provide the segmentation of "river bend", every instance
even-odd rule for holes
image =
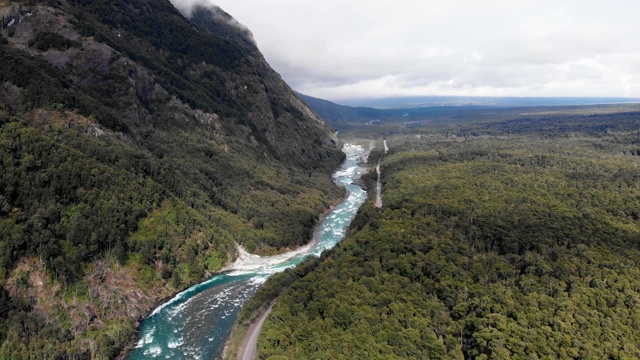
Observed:
[[[362,146],[346,144],[343,148],[346,158],[342,166],[333,175],[334,183],[347,189],[348,196],[321,221],[316,230],[316,241],[295,251],[275,256],[261,257],[240,251],[240,255],[229,272],[217,275],[180,293],[166,303],[156,309],[140,326],[139,339],[128,359],[133,360],[154,358],[159,359],[220,359],[226,341],[241,307],[250,299],[269,276],[298,264],[310,255],[319,256],[324,250],[332,248],[345,236],[348,226],[367,197],[366,192],[359,186],[352,183],[366,171],[361,164],[365,163],[368,155]]]

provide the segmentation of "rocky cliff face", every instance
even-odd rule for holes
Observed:
[[[266,128],[270,138],[285,140],[295,140],[295,133],[303,133],[317,126],[321,126],[325,132],[328,128],[323,120],[315,113],[297,95],[268,64],[256,46],[250,31],[217,6],[211,5],[210,7],[200,6],[195,7],[189,16],[191,22],[217,36],[236,45],[248,60],[251,68],[256,71],[257,78],[262,80],[258,83],[253,85],[264,90],[256,94],[262,107],[251,114],[253,121],[261,124]],[[324,135],[313,139],[316,145],[335,146],[337,138],[331,131],[328,137]],[[289,131],[283,131],[272,124],[286,124]],[[311,149],[301,149],[297,151],[312,157],[315,155],[306,153]],[[293,129],[287,126],[297,124]],[[301,121],[295,119],[305,119]]]
[[[335,155],[336,147],[330,129],[303,103],[268,65],[248,34],[229,24],[233,19],[225,13],[200,7],[193,13],[193,26],[168,2],[78,1],[64,2],[42,2],[48,5],[63,3],[55,6],[25,6],[16,12],[16,23],[4,29],[10,46],[26,52],[51,64],[78,87],[93,92],[90,96],[100,102],[117,99],[120,103],[104,105],[119,110],[119,114],[96,114],[97,120],[107,127],[134,134],[160,112],[168,97],[175,97],[195,111],[200,110],[209,114],[209,122],[216,123],[225,135],[252,138],[270,154],[286,161],[294,160],[297,164],[312,168],[323,165],[317,161]],[[78,108],[86,112],[93,110]]]
[[[316,217],[341,194],[331,183],[330,173],[343,159],[331,130],[293,92],[267,64],[247,32],[218,8],[198,8],[189,21],[166,0],[102,1],[77,0],[0,2],[0,159],[3,170],[0,179],[0,358],[24,359],[35,354],[49,358],[112,358],[129,339],[135,324],[161,298],[207,276],[233,258],[235,242],[257,252],[272,252],[300,245],[308,240]]]

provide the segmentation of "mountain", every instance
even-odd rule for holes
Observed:
[[[332,130],[300,100],[263,59],[247,30],[218,8],[196,8],[190,22],[166,0],[64,0],[0,2],[0,157],[0,358],[23,359],[36,357],[60,359],[114,358],[130,340],[137,322],[162,299],[206,277],[234,258],[236,243],[258,253],[273,253],[308,242],[318,215],[343,194],[331,182],[330,173],[343,159]]]
[[[509,118],[520,112],[530,116],[534,113],[546,114],[550,112],[563,111],[576,111],[585,112],[591,110],[595,113],[611,108],[629,107],[629,111],[633,111],[640,101],[632,98],[570,98],[566,97],[550,98],[470,97],[411,97],[344,100],[344,105],[298,93],[300,97],[334,129],[356,132],[376,130],[367,128],[371,125],[389,125],[394,126],[401,123],[411,127],[421,126],[425,123],[434,121],[451,123],[463,120],[491,120]],[[367,106],[356,106],[364,104]]]
[[[402,109],[426,107],[441,106],[481,106],[504,107],[557,106],[597,105],[604,104],[615,104],[636,103],[640,102],[640,98],[610,97],[494,97],[472,96],[410,96],[408,97],[366,98],[345,99],[341,101],[344,105],[353,106],[364,106],[381,109]]]
[[[313,97],[299,93],[296,94],[302,99],[333,128],[336,130],[340,130],[348,128],[350,123],[360,123],[378,120],[390,116],[381,110],[368,107],[354,107],[342,105],[326,100]]]

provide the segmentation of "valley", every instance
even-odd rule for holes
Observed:
[[[637,341],[639,289],[640,229],[638,222],[640,191],[640,162],[637,151],[640,112],[627,112],[624,107],[602,114],[587,115],[589,108],[566,109],[558,113],[539,110],[544,116],[521,115],[521,111],[503,110],[504,119],[432,123],[416,129],[396,124],[366,132],[379,136],[369,164],[380,161],[384,206],[378,207],[372,194],[351,225],[348,237],[309,273],[282,290],[262,330],[256,358],[361,358],[500,359],[537,357],[542,358],[634,358],[640,356]],[[371,170],[364,178],[367,188],[376,188],[377,173]],[[391,147],[385,155],[382,134]],[[270,279],[258,293],[270,291]]]
[[[540,69],[541,52],[514,53],[513,67],[499,65],[503,55],[471,49],[462,57],[453,49],[428,48],[417,66],[384,67],[385,74],[374,74],[378,64],[302,64],[316,35],[299,39],[289,54],[282,40],[262,42],[284,72],[282,76],[269,65],[250,30],[220,8],[210,3],[160,0],[25,0],[0,2],[0,359],[61,359],[234,358],[247,352],[243,337],[258,319],[263,328],[249,335],[257,341],[255,359],[640,359],[640,110],[629,64],[615,56],[580,57],[564,64],[552,59]],[[355,97],[340,104],[294,92],[284,79],[304,88]],[[592,87],[594,96],[546,96],[579,83],[578,95]],[[277,28],[275,19],[296,7],[291,4],[258,17]],[[411,96],[422,85],[461,96]],[[522,95],[528,85],[533,97],[464,96],[484,91]],[[532,57],[527,79],[515,68]],[[382,89],[378,96],[368,97],[381,84],[408,88]],[[324,42],[318,48],[328,53],[340,47]],[[457,58],[466,59],[458,68],[447,68]]]
[[[344,200],[334,206],[319,222],[312,241],[298,250],[278,255],[260,257],[243,251],[234,263],[225,269],[223,273],[215,275],[205,282],[186,290],[158,308],[141,325],[139,338],[128,359],[145,359],[149,357],[169,357],[173,359],[204,358],[222,358],[223,349],[240,310],[271,275],[285,271],[289,271],[310,256],[313,263],[324,251],[333,247],[342,240],[351,221],[366,198],[366,192],[353,183],[363,174],[367,154],[362,146],[346,144],[343,149],[346,155],[345,163],[334,173],[333,178],[337,185],[346,188],[348,195]]]

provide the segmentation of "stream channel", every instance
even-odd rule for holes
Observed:
[[[334,183],[347,189],[348,196],[325,216],[316,229],[315,241],[294,251],[274,256],[262,257],[241,251],[238,258],[233,264],[230,271],[216,275],[204,282],[187,289],[156,309],[140,326],[138,342],[127,359],[132,360],[155,358],[160,359],[216,359],[221,358],[224,346],[236,318],[241,308],[256,292],[269,276],[295,266],[304,260],[308,255],[319,256],[324,250],[332,248],[345,236],[348,226],[367,197],[366,192],[353,182],[365,172],[364,164],[368,155],[364,148],[358,145],[346,144],[343,148],[346,158],[342,166],[333,175]]]

